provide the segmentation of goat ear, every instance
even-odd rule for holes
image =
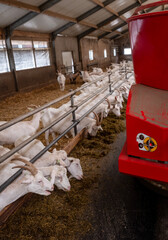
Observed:
[[[75,158],[71,157],[66,158],[71,162],[74,160],[74,159]]]
[[[52,152],[52,153],[56,153],[57,151],[55,147]]]
[[[30,179],[26,179],[22,181],[21,184],[30,184],[31,182],[31,180]]]

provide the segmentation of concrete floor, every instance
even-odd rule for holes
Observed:
[[[92,223],[93,229],[86,235],[79,240],[168,240],[168,199],[153,192],[140,183],[138,179],[128,175],[120,174],[118,171],[118,157],[126,138],[125,133],[120,133],[114,144],[113,143],[109,153],[103,160],[101,169],[102,171],[98,185],[94,187],[94,190],[92,196],[92,203],[89,210],[86,214],[86,218]]]

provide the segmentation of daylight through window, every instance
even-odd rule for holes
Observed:
[[[7,53],[5,42],[5,40],[0,40],[0,73],[7,72],[9,72],[10,71],[8,58]]]

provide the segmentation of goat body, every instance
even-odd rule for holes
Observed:
[[[64,75],[63,74],[59,72],[58,75],[57,80],[59,84],[61,92],[62,91],[64,91],[65,87],[65,83],[66,79]]]
[[[0,145],[7,144],[14,144],[15,140],[24,136],[30,135],[28,136],[30,136],[34,135],[39,127],[41,115],[41,112],[38,112],[38,113],[34,115],[32,120],[28,121],[22,121],[15,124],[5,129],[0,132]],[[7,123],[3,121],[3,123],[1,120],[0,125]]]

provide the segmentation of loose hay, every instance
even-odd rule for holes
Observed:
[[[97,184],[101,170],[101,161],[100,157],[105,156],[108,152],[117,134],[125,129],[125,110],[126,104],[124,104],[124,108],[122,111],[122,116],[118,118],[112,112],[107,118],[103,120],[102,126],[105,131],[99,131],[96,137],[89,137],[78,144],[72,152],[70,156],[80,158],[84,174],[84,178],[81,182],[74,179],[71,180],[71,192],[66,192],[60,191],[56,189],[51,195],[47,197],[35,195],[18,210],[1,229],[0,238],[6,240],[45,240],[69,240],[80,239],[80,237],[86,234],[93,227],[85,213],[88,209],[90,205],[90,196],[92,192],[92,188],[94,184]],[[39,97],[35,100],[40,99],[40,103],[46,101],[50,101],[51,91],[52,91],[49,86],[47,91],[44,88],[44,97],[41,97],[37,89],[34,93],[19,94],[15,97],[21,96],[18,98],[23,101],[24,105],[21,109],[21,112],[17,111],[17,115],[19,115],[27,105],[27,100],[23,100],[26,94],[26,99],[36,98],[35,96],[39,94]],[[6,100],[6,109],[12,112],[11,101],[16,102],[13,97]],[[8,115],[6,110],[5,115],[8,120],[13,118],[12,113]],[[3,115],[4,109],[1,109],[1,120]],[[39,100],[34,103],[32,99],[31,103],[39,104]],[[19,108],[19,104],[14,107]],[[48,90],[49,90],[49,95],[47,95]]]

